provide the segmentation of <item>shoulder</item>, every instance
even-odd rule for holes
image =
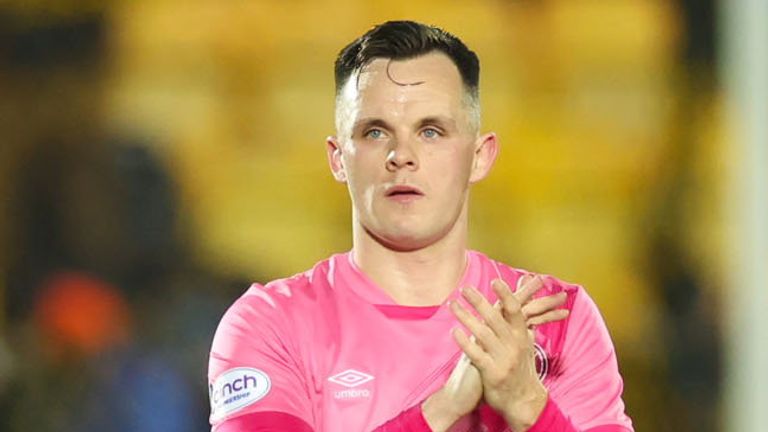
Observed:
[[[570,309],[578,296],[587,296],[586,291],[581,285],[565,281],[554,276],[511,266],[502,262],[496,261],[481,255],[484,259],[488,260],[498,273],[501,278],[515,291],[518,287],[517,285],[520,278],[526,275],[531,276],[538,276],[542,278],[543,282],[543,287],[533,296],[536,298],[564,292],[568,295],[567,300],[564,306]]]
[[[216,330],[209,353],[208,372],[209,393],[212,409],[210,419],[215,429],[226,421],[226,429],[237,428],[235,418],[255,412],[280,412],[289,413],[309,424],[311,423],[311,407],[307,405],[309,378],[313,375],[306,355],[307,345],[314,343],[309,329],[318,322],[318,300],[329,297],[326,273],[329,265],[327,260],[320,262],[310,270],[263,284],[255,283],[230,306],[221,319]]]
[[[319,296],[324,294],[329,287],[327,275],[331,266],[330,258],[317,263],[309,270],[284,278],[276,279],[266,283],[253,283],[244,294],[235,301],[230,309],[237,311],[267,313],[274,310],[284,313],[303,306],[317,300]]]
[[[326,277],[330,266],[330,258],[319,262],[309,270],[284,278],[277,279],[264,284],[254,283],[238,298],[234,301],[221,318],[216,333],[215,340],[226,336],[236,336],[242,333],[270,334],[288,332],[298,320],[294,319],[299,316],[306,318],[318,311],[317,304],[329,296],[331,289]]]

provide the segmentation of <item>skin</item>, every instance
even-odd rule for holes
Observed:
[[[448,57],[438,51],[407,60],[376,59],[347,81],[337,100],[337,134],[326,140],[329,165],[335,179],[348,185],[353,213],[353,259],[363,271],[399,304],[417,306],[442,304],[456,286],[466,266],[468,194],[471,186],[488,175],[499,152],[495,133],[479,134],[471,119],[459,71]],[[474,288],[464,287],[463,296],[473,311],[455,302],[449,306],[459,321],[472,332],[470,336],[455,328],[453,336],[470,361],[459,363],[445,386],[429,397],[422,406],[425,418],[434,431],[444,431],[484,400],[502,414],[515,431],[524,431],[534,423],[546,403],[548,393],[537,378],[534,361],[531,326],[565,318],[567,311],[555,309],[565,301],[565,296],[552,296],[531,300],[533,293],[542,286],[540,279],[534,278],[514,293],[500,280],[492,285],[500,300],[498,305],[491,305]],[[419,190],[419,195],[394,197],[387,194],[396,186],[405,186]]]
[[[335,178],[348,186],[353,208],[353,259],[366,273],[399,303],[413,305],[432,305],[441,303],[454,288],[464,270],[467,233],[467,199],[469,186],[487,175],[499,151],[495,134],[478,135],[470,126],[462,96],[463,88],[458,70],[448,58],[441,54],[429,54],[409,61],[375,60],[360,73],[359,79],[350,79],[342,91],[337,112],[337,135],[327,140],[329,162]],[[385,198],[386,188],[397,184],[417,187],[425,194],[419,199],[409,203],[396,202]],[[424,83],[404,86],[396,83]]]

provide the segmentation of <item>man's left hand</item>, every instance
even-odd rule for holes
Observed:
[[[502,415],[515,432],[525,431],[533,425],[546,404],[548,395],[536,372],[532,334],[529,330],[522,307],[543,284],[538,276],[517,294],[523,298],[517,298],[502,280],[493,280],[492,287],[500,300],[500,307],[495,308],[476,289],[469,287],[463,289],[463,296],[467,301],[479,313],[479,318],[468,311],[457,302],[452,302],[451,308],[461,323],[465,325],[474,337],[474,341],[460,329],[455,329],[453,334],[456,341],[480,373],[483,386],[483,396],[486,402]]]

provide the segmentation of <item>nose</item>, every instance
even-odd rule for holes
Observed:
[[[386,158],[386,167],[388,171],[393,172],[403,168],[414,170],[418,169],[418,158],[412,146],[407,143],[401,142],[393,142],[392,147],[389,151]]]

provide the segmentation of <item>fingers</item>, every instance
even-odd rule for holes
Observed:
[[[522,302],[522,313],[525,318],[527,327],[531,327],[551,322],[563,320],[569,316],[569,311],[564,309],[555,309],[563,305],[567,299],[567,294],[563,292],[535,299],[531,298],[535,293],[544,286],[543,278],[538,275],[534,277],[525,275],[518,279],[518,289],[514,294],[515,298]]]
[[[561,292],[556,294],[532,300],[523,306],[523,314],[528,318],[542,314],[564,304],[566,300],[567,296],[565,292]]]
[[[569,311],[565,309],[555,309],[565,303],[568,295],[564,292],[532,300],[533,294],[544,286],[542,277],[536,276],[520,282],[522,287],[514,294],[500,278],[492,282],[492,287],[498,298],[497,304],[491,305],[486,298],[473,287],[468,287],[462,290],[462,295],[475,310],[477,315],[471,312],[459,302],[454,301],[450,303],[450,308],[454,314],[470,333],[471,337],[466,336],[462,331],[460,335],[454,334],[457,339],[466,339],[464,346],[460,345],[469,359],[479,367],[480,352],[492,359],[508,354],[509,348],[522,338],[530,339],[532,335],[531,328],[542,324],[562,320],[569,316]],[[526,303],[521,304],[520,299],[524,299]],[[473,351],[475,356],[469,356]]]
[[[499,311],[502,305],[496,305],[492,306],[483,295],[478,292],[474,287],[468,287],[462,290],[462,294],[469,304],[475,308],[484,322],[489,326],[498,337],[502,338],[508,335],[509,332],[507,323]]]
[[[564,319],[568,317],[570,311],[566,309],[556,309],[527,319],[526,323],[528,327],[536,326],[551,322],[559,321]]]
[[[523,274],[518,278],[515,291],[520,291],[524,285],[531,281],[533,279],[534,275],[530,274]]]
[[[481,369],[485,368],[492,360],[489,354],[484,351],[480,346],[474,342],[459,328],[455,328],[452,332],[454,339],[472,363]]]
[[[484,349],[489,350],[498,345],[496,336],[493,330],[479,319],[468,311],[456,301],[450,302],[450,308],[459,321],[467,328],[474,337],[475,341],[474,342]]]
[[[501,279],[496,279],[492,281],[491,285],[494,291],[497,295],[498,301],[500,303],[500,307],[503,311],[505,305],[522,304],[515,296],[506,283]]]
[[[518,290],[513,294],[514,296],[520,304],[524,304],[528,302],[536,292],[544,286],[542,277],[538,275],[528,280],[522,282]]]
[[[524,315],[522,313],[522,308],[519,299],[513,294],[511,292],[506,284],[501,279],[497,279],[492,282],[492,288],[502,303],[503,318],[514,328],[520,329],[526,327]]]

